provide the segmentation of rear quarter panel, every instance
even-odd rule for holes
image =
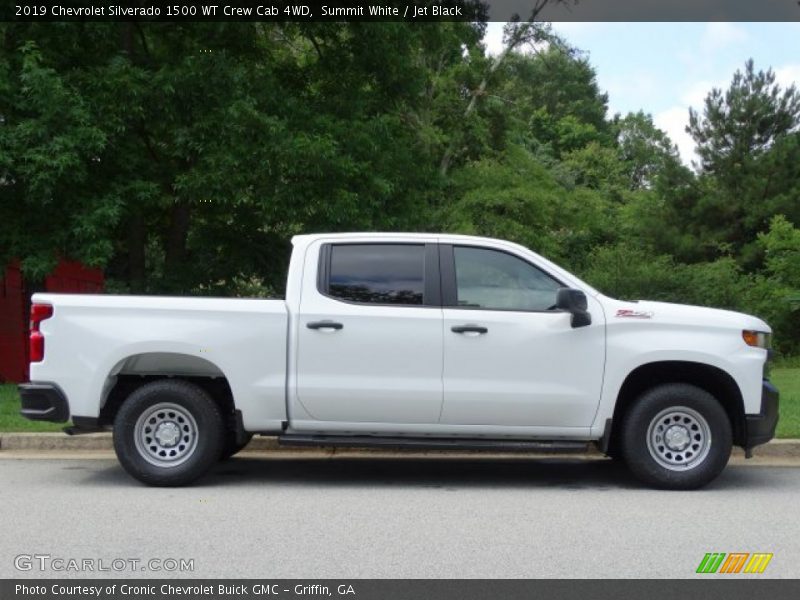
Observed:
[[[130,357],[147,353],[169,353],[198,358],[212,364],[229,382],[237,409],[242,411],[245,428],[252,431],[278,430],[286,417],[285,394],[287,318],[285,303],[280,300],[143,297],[126,296],[35,294],[32,301],[53,304],[54,315],[40,324],[45,338],[45,361],[31,364],[31,381],[57,383],[67,395],[72,415],[93,417],[98,415],[115,376]]]

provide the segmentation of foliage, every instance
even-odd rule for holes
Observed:
[[[728,91],[724,92],[718,88],[713,88],[706,98],[702,115],[690,108],[690,123],[688,129],[698,145],[698,153],[702,160],[703,171],[715,173],[726,178],[736,179],[740,170],[746,167],[747,163],[767,151],[777,139],[796,128],[800,109],[800,95],[794,85],[782,90],[775,82],[775,74],[771,69],[756,72],[752,58],[746,62],[744,72],[737,70]]]
[[[775,345],[782,352],[800,351],[800,97],[795,87],[780,89],[771,70],[758,71],[751,61],[735,73],[728,90],[711,90],[701,111],[690,112],[690,129],[702,161],[695,172],[681,163],[675,145],[645,112],[611,116],[588,57],[540,23],[513,23],[506,34],[515,51],[489,57],[482,42],[485,23],[315,23],[87,23],[0,23],[0,261],[19,256],[29,282],[41,279],[63,255],[105,268],[109,292],[267,295],[281,293],[292,234],[313,231],[372,230],[443,230],[507,238],[531,247],[578,273],[607,294],[710,305],[753,313],[767,319],[776,332]]]
[[[701,194],[685,213],[684,223],[690,231],[712,243],[705,255],[731,250],[746,267],[753,268],[760,266],[762,257],[755,241],[757,233],[765,229],[772,215],[782,213],[797,219],[800,194],[798,186],[797,167],[800,150],[798,139],[800,122],[800,94],[793,84],[784,90],[776,83],[772,70],[756,71],[753,61],[748,60],[743,71],[735,71],[729,90],[712,89],[706,98],[702,115],[691,109],[688,131],[697,143],[697,151],[701,159]]]
[[[763,249],[766,259],[766,269],[755,277],[755,284],[744,292],[749,296],[748,308],[752,308],[768,320],[777,334],[777,348],[785,353],[798,353],[800,346],[797,333],[800,328],[800,231],[786,220],[781,214],[771,220],[770,230],[758,235],[758,243]]]
[[[617,116],[614,120],[621,166],[625,169],[630,189],[656,189],[663,192],[665,188],[671,186],[679,179],[685,179],[691,176],[687,168],[681,164],[677,148],[665,133],[656,127],[651,116],[640,111],[621,118]]]
[[[777,215],[772,219],[769,231],[758,235],[758,240],[765,250],[767,271],[790,290],[792,296],[800,294],[800,230],[795,227],[782,215]]]
[[[583,275],[586,279],[609,295],[630,300],[645,298],[655,300],[669,300],[681,295],[685,288],[682,279],[675,276],[675,264],[672,258],[667,255],[653,255],[643,248],[631,246],[623,242],[612,245],[595,247],[591,253]]]
[[[425,210],[439,190],[435,164],[443,151],[448,107],[460,101],[460,81],[469,79],[469,66],[463,62],[462,47],[477,48],[480,28],[460,23],[412,28],[397,23],[361,24],[274,25],[225,23],[176,25],[127,23],[123,24],[3,25],[3,126],[0,130],[0,181],[3,191],[0,259],[21,255],[27,276],[36,279],[45,274],[61,254],[105,267],[114,289],[150,292],[226,291],[235,279],[263,279],[266,285],[280,290],[289,236],[300,231],[410,227],[423,227]],[[54,227],[41,217],[43,210],[63,227]]]

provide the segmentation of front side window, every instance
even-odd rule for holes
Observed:
[[[423,305],[425,248],[423,244],[336,244],[331,247],[329,276],[327,286],[329,295],[347,301],[363,303],[413,305]]]
[[[454,247],[458,307],[503,310],[534,311],[543,311],[555,308],[557,291],[562,285],[544,272],[523,260],[504,252],[485,248],[463,247]]]

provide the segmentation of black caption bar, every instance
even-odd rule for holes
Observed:
[[[0,20],[29,22],[50,21],[291,21],[402,21],[413,22],[436,21],[496,21],[527,20],[535,10],[538,21],[626,22],[767,21],[800,21],[800,3],[796,0],[373,0],[263,0],[209,0],[204,2],[172,0],[4,0],[0,5]]]
[[[4,600],[84,600],[91,598],[98,600],[191,600],[310,599],[334,598],[364,600],[425,600],[429,599],[454,600],[529,600],[534,597],[550,600],[618,600],[622,598],[647,598],[651,600],[682,598],[703,598],[707,600],[751,600],[755,598],[769,598],[773,600],[795,599],[800,596],[800,580],[755,580],[750,578],[704,579],[700,576],[694,579],[676,580],[438,580],[286,580],[280,579],[214,580],[60,579],[0,580],[0,597]]]

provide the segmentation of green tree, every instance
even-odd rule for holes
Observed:
[[[616,117],[614,122],[621,159],[625,163],[630,189],[652,189],[660,185],[672,185],[677,177],[687,177],[689,173],[688,169],[682,165],[677,148],[667,134],[655,126],[651,115],[640,112],[630,113],[623,118]]]
[[[759,234],[757,243],[762,246],[765,256],[765,270],[755,278],[755,283],[744,291],[750,305],[754,311],[764,316],[773,328],[777,348],[787,353],[797,353],[800,349],[800,283],[800,230],[794,226],[782,215],[777,215],[771,221],[769,231]]]
[[[729,88],[724,92],[717,88],[712,89],[705,100],[702,114],[690,108],[688,131],[696,142],[702,169],[732,183],[738,179],[738,173],[744,169],[750,161],[769,150],[776,140],[797,128],[800,117],[800,96],[794,84],[783,90],[776,82],[773,70],[755,71],[753,59],[746,62],[744,71],[736,70]]]
[[[61,254],[106,267],[112,289],[157,292],[231,292],[243,281],[273,289],[281,286],[288,237],[299,231],[382,228],[421,228],[440,188],[437,167],[443,150],[448,109],[460,96],[459,80],[468,75],[463,48],[478,48],[482,27],[464,23],[411,27],[398,23],[242,24],[92,24],[73,23],[60,25],[7,24],[2,26],[0,161],[0,184],[3,188],[0,235],[2,257],[21,256],[28,275],[42,276]]]
[[[576,267],[581,264],[588,248],[606,239],[610,226],[606,200],[601,193],[561,180],[527,148],[516,144],[510,146],[501,154],[470,163],[453,173],[453,184],[450,192],[453,198],[436,217],[446,230],[502,238],[520,243],[568,266]]]
[[[501,72],[502,80],[497,87],[496,95],[507,104],[511,119],[509,126],[515,130],[508,132],[519,139],[527,139],[529,143],[546,145],[555,156],[581,148],[594,140],[607,145],[613,143],[609,124],[606,119],[608,97],[600,92],[595,73],[587,58],[580,52],[557,38],[552,38],[546,49],[530,54],[514,54],[509,56]]]
[[[677,198],[684,203],[675,213],[682,225],[703,244],[702,257],[708,259],[731,252],[750,272],[760,267],[763,259],[763,251],[755,242],[757,234],[768,229],[770,217],[778,212],[797,216],[798,189],[796,182],[796,167],[798,155],[797,130],[800,125],[800,94],[793,85],[783,90],[776,82],[772,70],[756,71],[751,60],[746,63],[744,71],[737,71],[727,92],[714,88],[706,98],[703,113],[690,110],[690,123],[687,129],[696,142],[702,170],[696,193]]]
[[[94,120],[91,108],[80,95],[75,94],[70,83],[50,66],[34,43],[21,44],[12,62],[4,48],[5,61],[0,62],[0,190],[0,265],[13,256],[22,257],[24,270],[35,279],[40,279],[55,266],[57,253],[73,255],[93,265],[101,264],[109,258],[112,248],[105,231],[119,220],[119,206],[91,195],[93,160],[107,144],[107,137]],[[72,194],[63,194],[64,187],[72,190]]]

